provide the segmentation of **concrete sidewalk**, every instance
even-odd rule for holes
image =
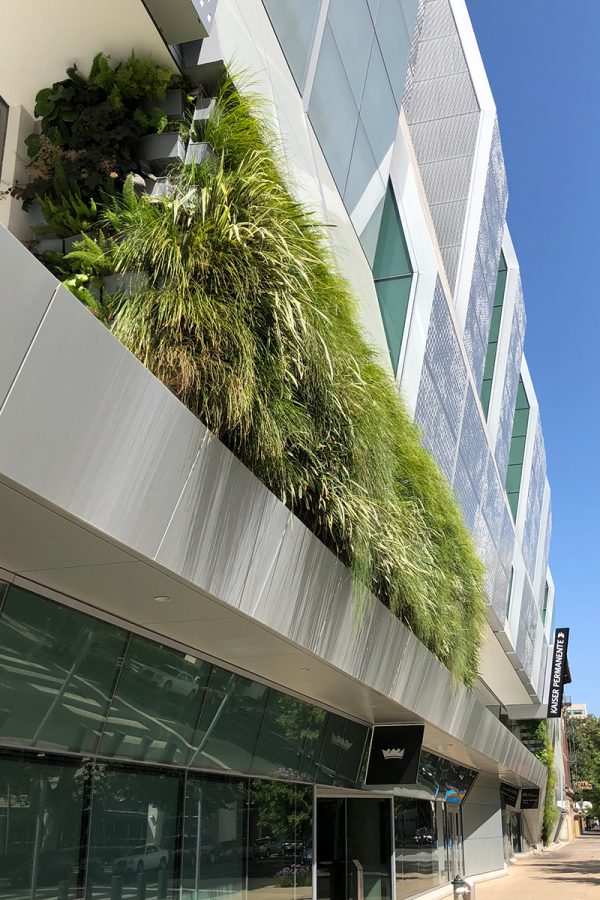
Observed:
[[[491,882],[481,883],[476,886],[476,900],[490,900],[514,898],[521,900],[600,900],[600,832],[585,834],[568,844],[556,849],[538,853],[518,861],[511,867],[508,875]]]

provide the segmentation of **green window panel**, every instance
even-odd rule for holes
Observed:
[[[530,408],[523,382],[521,376],[519,380],[509,455],[509,462],[506,481],[506,490],[513,519],[516,519],[518,506],[527,433],[529,418]]]
[[[484,414],[487,420],[491,395],[494,372],[497,354],[497,348],[502,315],[504,296],[506,284],[507,270],[506,261],[503,253],[501,253],[495,291],[494,304],[490,325],[486,357],[480,397]]]
[[[549,586],[547,582],[546,582],[544,590],[543,606],[542,611],[542,621],[545,626],[546,621],[548,605],[549,590]]]
[[[373,275],[393,370],[397,370],[404,332],[412,282],[413,271],[395,198],[390,183],[386,193],[379,230],[373,268]]]
[[[373,270],[373,275],[375,279],[404,275],[412,275],[413,271],[403,230],[392,187],[388,184],[380,226]]]
[[[514,575],[514,568],[511,566],[510,576],[507,597],[506,618],[508,618],[511,606],[512,598],[513,587]]]
[[[397,369],[404,332],[412,282],[412,276],[387,279],[375,282],[386,338],[394,373]]]

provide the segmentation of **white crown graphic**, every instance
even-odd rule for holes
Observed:
[[[400,749],[398,748],[393,748],[391,749],[382,749],[382,752],[384,759],[403,759],[405,751],[405,748]]]
[[[349,750],[352,746],[352,742],[344,738],[340,735],[333,734],[331,738],[331,742],[333,745],[338,746],[345,751]]]

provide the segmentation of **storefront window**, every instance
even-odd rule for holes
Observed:
[[[0,676],[0,736],[24,744],[73,751],[90,752],[95,750],[111,697],[119,658],[123,654],[127,636],[125,631],[69,608],[16,587],[11,587],[7,593],[0,620],[0,644],[3,654]]]
[[[161,900],[179,886],[178,878],[181,862],[179,849],[181,844],[179,831],[181,824],[182,810],[180,776],[169,771],[152,770],[130,767],[115,767],[99,763],[94,766],[92,784],[93,796],[87,872],[87,898],[104,898],[136,893],[150,900]]]
[[[442,814],[442,804],[431,800],[408,798],[394,798],[396,881],[396,895],[399,900],[431,889],[448,880]]]
[[[84,859],[81,849],[81,841],[84,803],[84,770],[80,762],[57,762],[51,759],[9,755],[0,757],[0,899],[5,900],[41,897],[72,897],[82,876]]]

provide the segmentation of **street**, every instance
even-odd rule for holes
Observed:
[[[494,900],[498,898],[518,897],[522,900],[593,900],[600,897],[600,832],[585,834],[561,848],[525,858],[511,866],[508,876],[491,882],[477,885],[476,890],[477,900]]]

